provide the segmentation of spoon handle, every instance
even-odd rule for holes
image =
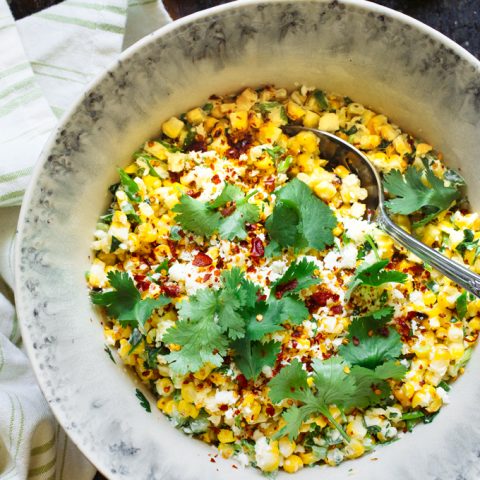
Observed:
[[[392,221],[382,209],[379,213],[377,220],[379,227],[392,237],[396,241],[407,249],[411,251],[421,259],[471,293],[480,298],[480,276],[461,264],[448,258],[440,253],[412,236]]]

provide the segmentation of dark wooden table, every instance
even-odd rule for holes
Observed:
[[[375,2],[402,12],[415,18],[431,26],[451,38],[480,59],[480,0],[380,0]],[[163,0],[166,8],[174,19],[220,4],[227,3],[232,0]],[[8,0],[15,18],[19,19],[47,7],[60,2],[60,0]],[[98,473],[94,480],[105,480],[103,476]]]

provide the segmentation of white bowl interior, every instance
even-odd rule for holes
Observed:
[[[247,479],[262,478],[256,470],[232,469],[232,462],[218,458],[211,462],[212,449],[174,429],[156,409],[149,415],[139,406],[133,381],[119,366],[113,364],[103,350],[104,341],[98,314],[91,307],[83,274],[89,269],[91,240],[97,219],[109,202],[108,185],[116,180],[116,167],[125,165],[139,145],[159,132],[162,120],[205,102],[210,94],[238,91],[244,87],[271,84],[292,88],[297,82],[344,94],[385,114],[408,131],[425,139],[443,152],[449,165],[460,169],[470,187],[469,196],[474,206],[480,207],[480,171],[476,163],[480,133],[480,87],[478,62],[440,35],[403,16],[369,3],[312,1],[247,1],[228,5],[166,27],[130,49],[110,71],[96,83],[68,117],[46,150],[23,208],[18,248],[17,299],[24,338],[44,393],[65,429],[95,464],[111,479]],[[304,469],[295,476],[300,480],[320,475],[327,480],[350,478],[405,478],[453,479],[466,472],[480,472],[475,460],[478,448],[470,443],[480,440],[480,414],[475,407],[480,393],[480,364],[477,351],[465,374],[451,391],[451,403],[430,426],[420,428],[400,441],[354,462],[346,462],[338,468]]]

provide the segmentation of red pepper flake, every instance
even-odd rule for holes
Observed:
[[[177,172],[169,172],[169,176],[171,181],[174,183],[178,183],[180,180],[180,174]]]
[[[167,296],[172,298],[177,297],[180,295],[180,288],[178,285],[174,284],[162,284],[161,289]]]
[[[186,149],[187,152],[196,151],[205,152],[207,149],[207,145],[206,141],[203,137],[197,136],[196,138]]]
[[[205,254],[201,252],[199,252],[195,257],[192,263],[195,266],[199,267],[203,267],[211,265],[213,261],[212,258]]]
[[[176,242],[169,238],[168,240],[167,238],[167,244],[170,249],[172,257],[175,258],[177,257],[177,249]]]
[[[291,281],[281,284],[276,287],[275,296],[277,299],[281,299],[283,295],[287,292],[294,290],[298,285],[298,280],[296,279],[291,280]]]
[[[196,192],[193,190],[188,190],[186,194],[192,198],[198,198],[201,194],[202,193],[198,191]]]
[[[334,293],[328,289],[323,286],[321,286],[318,291],[314,292],[310,297],[319,307],[323,307],[327,305],[327,304],[330,299],[334,302],[339,302],[339,295]]]
[[[261,292],[260,290],[257,294],[257,301],[260,302],[266,301],[267,297],[266,295],[261,293]]]
[[[237,383],[241,389],[243,389],[247,388],[248,384],[248,382],[246,378],[243,374],[239,374],[236,378]]]
[[[212,463],[216,463],[216,460],[213,458],[211,458],[210,461]]]
[[[224,262],[223,258],[220,257],[217,259],[216,266],[218,269],[223,269],[224,266]]]
[[[225,207],[220,210],[220,212],[223,217],[227,217],[231,215],[236,209],[236,205],[234,204]]]
[[[265,411],[267,415],[272,416],[275,414],[275,410],[273,406],[270,404],[268,404]]]
[[[229,408],[227,404],[223,404],[219,406],[219,410],[224,412],[228,410],[228,408]]]
[[[252,240],[251,245],[251,253],[252,257],[263,257],[264,255],[264,247],[263,243],[259,237],[255,236]]]
[[[231,147],[226,151],[226,157],[231,158],[238,159],[242,154],[246,152],[252,143],[252,137],[249,135],[247,135],[239,139],[235,139],[231,137],[228,137],[228,140]]]
[[[270,193],[274,191],[275,189],[275,181],[274,177],[268,177],[268,178],[264,180],[264,186],[266,191]]]
[[[237,469],[239,468],[234,464],[232,464],[232,468]]]
[[[356,346],[358,346],[360,344],[360,340],[357,337],[353,336],[352,339],[352,343]]]
[[[202,282],[203,280],[203,283],[209,282],[207,281],[211,278],[212,274],[210,273],[209,273],[204,276]]]
[[[211,178],[211,180],[214,184],[218,185],[221,181],[220,177],[217,174],[215,175]]]
[[[330,312],[335,315],[338,315],[342,313],[343,311],[343,307],[340,305],[335,305],[330,308]]]

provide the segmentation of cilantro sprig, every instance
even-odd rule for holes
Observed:
[[[293,247],[297,249],[310,247],[322,250],[327,246],[333,244],[334,237],[332,232],[337,224],[336,217],[328,206],[314,194],[310,188],[300,180],[295,178],[276,192],[276,202],[272,213],[266,221],[265,226],[271,239],[282,247]]]
[[[453,202],[460,197],[460,193],[458,189],[458,184],[451,184],[454,186],[445,186],[444,181],[436,176],[428,164],[425,164],[425,168],[423,171],[413,166],[409,166],[403,176],[399,170],[393,170],[387,173],[384,178],[384,185],[388,192],[396,197],[386,202],[387,207],[394,213],[407,215],[416,212],[421,213],[424,217],[412,225],[418,227],[426,224],[436,217],[439,213],[449,208]],[[425,178],[427,185],[421,180]]]
[[[330,413],[328,406],[335,405],[341,409],[347,409],[355,407],[362,408],[377,404],[386,398],[391,394],[390,379],[400,380],[406,373],[407,368],[397,362],[402,346],[400,336],[393,327],[386,324],[393,319],[393,308],[387,307],[360,318],[354,319],[349,329],[349,343],[340,347],[339,355],[324,361],[314,360],[312,377],[313,387],[309,387],[307,373],[297,359],[284,368],[269,383],[269,396],[273,403],[279,403],[286,399],[301,403],[301,406],[295,405],[287,409],[283,415],[286,425],[275,435],[276,439],[287,434],[292,441],[298,436],[301,426],[313,415],[321,414],[327,418],[347,442],[351,439]]]
[[[163,341],[181,347],[171,351],[166,357],[174,371],[183,374],[196,371],[205,363],[209,362],[216,366],[221,365],[228,349],[233,349],[235,363],[247,379],[255,379],[265,366],[273,367],[280,349],[280,343],[273,341],[265,341],[265,335],[284,329],[284,323],[299,324],[309,317],[309,312],[304,303],[297,295],[301,290],[319,282],[318,278],[313,277],[315,265],[304,260],[293,263],[282,278],[277,281],[267,299],[263,300],[256,295],[262,288],[247,280],[238,267],[223,272],[221,278],[222,285],[218,290],[202,289],[180,304],[178,310],[179,321],[165,333]],[[294,288],[286,289],[280,297],[276,295],[288,282],[294,284]]]
[[[355,274],[348,284],[348,289],[346,293],[346,299],[348,300],[355,289],[361,285],[373,286],[376,287],[386,283],[405,283],[408,277],[405,273],[394,270],[385,270],[385,268],[388,264],[390,260],[381,260],[372,264],[364,263],[358,267]]]
[[[116,319],[121,323],[129,323],[134,327],[142,328],[145,323],[150,317],[155,309],[166,305],[171,302],[167,297],[161,296],[156,299],[150,298],[142,299],[139,291],[136,287],[133,281],[127,272],[111,271],[106,275],[112,288],[112,291],[94,292],[91,293],[92,303],[105,307],[108,315]]]
[[[254,223],[258,221],[260,216],[259,207],[249,202],[249,198],[257,192],[252,192],[246,196],[241,189],[235,185],[226,183],[223,190],[217,198],[210,202],[202,202],[184,194],[180,198],[180,203],[175,206],[172,210],[177,213],[176,220],[184,229],[203,236],[209,236],[218,231],[221,237],[230,240],[238,239],[243,240],[247,237],[247,232],[245,227],[246,223]]]

